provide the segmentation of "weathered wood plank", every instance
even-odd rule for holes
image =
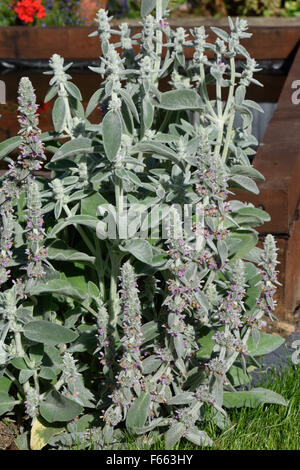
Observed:
[[[96,29],[92,27],[33,27],[12,26],[0,28],[0,59],[48,59],[53,53],[57,53],[68,59],[96,59],[100,56],[99,38],[88,38],[88,34]],[[248,18],[250,30],[253,34],[252,38],[243,40],[244,45],[252,56],[258,59],[285,59],[290,55],[299,42],[300,38],[300,19],[296,18],[289,19],[281,18],[271,19],[263,18]],[[227,19],[199,18],[189,18],[172,19],[170,23],[172,27],[182,26],[188,29],[197,26],[203,25],[207,26],[208,40],[213,42],[215,35],[208,29],[211,25],[222,27],[227,25]],[[140,28],[138,20],[128,20],[136,34]],[[186,48],[186,56],[191,57],[192,49]],[[114,21],[113,24],[117,26],[121,21]],[[115,36],[113,40],[117,41],[119,37]]]
[[[266,224],[259,230],[263,232],[282,233],[289,234],[290,226],[295,218],[298,201],[300,197],[300,134],[299,130],[300,122],[300,105],[292,104],[292,93],[296,90],[291,88],[293,82],[300,79],[300,46],[284,85],[275,112],[269,123],[262,142],[259,147],[257,154],[254,160],[254,167],[260,171],[266,178],[265,182],[259,183],[260,194],[256,196],[247,193],[237,192],[238,197],[258,205],[262,205],[271,216],[271,221]]]

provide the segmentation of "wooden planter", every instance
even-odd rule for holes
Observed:
[[[0,27],[0,59],[49,59],[53,53],[58,53],[66,59],[87,59],[94,60],[98,58],[100,54],[99,41],[98,37],[88,38],[88,34],[95,30],[95,26],[71,27],[40,27],[12,26],[10,27]],[[289,19],[281,18],[249,18],[249,27],[254,36],[249,39],[245,39],[243,43],[251,55],[257,59],[286,59],[293,51],[300,40],[300,19],[294,18]],[[188,29],[197,26],[203,25],[207,27],[208,41],[213,40],[215,36],[208,27],[212,25],[228,29],[226,19],[203,18],[183,19],[170,19],[170,24],[175,27],[182,26]],[[136,33],[140,30],[139,22],[135,20],[126,20]],[[187,57],[191,56],[192,50],[187,47],[186,52]],[[121,22],[116,20],[111,23],[116,26]],[[114,35],[115,42],[119,42],[119,37]]]
[[[253,58],[260,59],[280,59],[293,61],[281,92],[276,109],[266,131],[254,161],[254,165],[265,177],[265,182],[259,184],[260,194],[256,196],[242,191],[236,191],[236,197],[243,201],[247,201],[265,209],[271,216],[271,221],[260,228],[259,230],[262,240],[266,233],[273,233],[279,246],[280,274],[281,285],[277,293],[278,306],[275,313],[282,319],[288,319],[300,302],[300,225],[299,212],[300,188],[300,105],[293,104],[291,98],[294,91],[291,84],[300,79],[300,19],[283,19],[249,18],[249,24],[253,37],[242,42]],[[88,34],[96,29],[92,27],[78,27],[68,28],[10,27],[0,29],[0,59],[48,59],[55,52],[67,59],[76,59],[97,60],[100,54],[99,38],[88,38]],[[182,26],[188,29],[199,25],[226,27],[227,19],[218,20],[209,18],[189,20],[185,19],[171,20],[171,26]],[[140,29],[137,22],[128,20],[135,32]],[[214,35],[207,27],[208,40],[214,40]],[[265,91],[267,97],[273,85],[271,82]],[[191,58],[192,50],[187,48],[186,53],[187,58]]]

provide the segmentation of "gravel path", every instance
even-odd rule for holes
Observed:
[[[261,364],[262,366],[261,371],[255,371],[251,372],[252,380],[252,387],[256,387],[258,383],[259,375],[260,375],[263,383],[265,381],[269,372],[275,367],[279,374],[281,373],[286,366],[288,366],[291,354],[296,350],[291,348],[291,344],[295,341],[300,339],[300,331],[297,331],[291,335],[279,348],[272,352],[266,355],[261,357]]]

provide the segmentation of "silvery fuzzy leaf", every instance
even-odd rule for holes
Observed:
[[[175,364],[176,366],[183,375],[186,375],[187,372],[185,364],[183,360],[181,359],[183,358],[178,358],[177,360],[176,358]]]
[[[121,251],[126,251],[130,253],[137,259],[141,261],[146,264],[151,264],[153,257],[153,252],[152,248],[150,244],[147,240],[141,239],[134,239],[124,244],[126,245],[120,245],[119,247]]]
[[[95,150],[92,146],[92,141],[88,138],[80,137],[69,141],[63,144],[57,151],[52,158],[51,161],[52,162],[72,156],[78,153],[91,153]]]
[[[265,180],[264,176],[257,170],[250,165],[236,165],[233,167],[231,167],[230,172],[231,175],[235,175],[246,176],[250,178],[252,178],[256,180],[263,181]]]
[[[142,369],[144,374],[150,374],[157,371],[157,370],[162,363],[162,361],[154,355],[151,355],[143,360],[142,363]]]
[[[264,113],[264,109],[257,103],[251,100],[244,100],[243,105],[246,106],[250,107],[262,113]]]
[[[151,421],[151,424],[144,426],[140,427],[136,427],[133,429],[135,434],[143,434],[147,433],[151,431],[157,427],[164,426],[168,424],[169,420],[167,418],[163,418],[159,417],[161,418],[156,418]]]
[[[232,365],[227,373],[227,376],[230,381],[234,387],[242,386],[243,385],[247,385],[251,382],[251,378],[248,373],[249,372],[244,373],[243,369],[237,366],[233,365],[233,367]]]
[[[153,122],[154,114],[154,108],[147,96],[146,96],[143,101],[142,103],[143,115],[143,122],[145,129],[146,130],[151,128]]]
[[[81,199],[86,197],[90,192],[89,192],[85,190],[79,190],[77,191],[76,191],[72,194],[69,197],[69,202],[75,201],[77,200],[81,200]],[[73,215],[75,215],[76,211],[75,213],[72,209]]]
[[[207,435],[205,431],[200,430],[195,426],[187,430],[184,436],[187,439],[198,446],[212,446],[213,442],[209,436]]]
[[[55,234],[56,235],[62,230],[66,227],[70,225],[82,225],[90,227],[96,230],[97,226],[100,221],[95,217],[90,216],[86,215],[76,215],[71,217],[63,219],[55,225],[51,231],[48,235],[48,238],[55,238]]]
[[[258,347],[260,340],[260,331],[254,328],[252,328],[251,335],[252,335],[253,343],[256,349]]]
[[[216,404],[220,407],[222,407],[223,403],[223,377],[217,374],[215,374],[212,390],[212,393],[214,397]]]
[[[175,396],[169,399],[168,398],[167,404],[170,405],[180,405],[191,404],[195,399],[195,397],[193,393],[189,392],[181,392]]]
[[[211,27],[210,29],[219,37],[225,41],[227,42],[229,38],[229,37],[228,33],[224,30],[221,29],[217,27]]]
[[[81,93],[79,89],[74,83],[70,82],[66,82],[65,85],[65,87],[71,96],[76,99],[80,101],[82,101],[82,97]]]
[[[203,107],[201,98],[195,90],[189,89],[185,89],[183,90],[173,90],[165,92],[161,94],[161,100],[157,107],[162,108],[168,110],[198,110]]]
[[[256,184],[252,179],[247,176],[237,175],[235,175],[230,177],[230,183],[229,187],[232,188],[244,189],[252,193],[257,194],[259,193],[259,190]]]
[[[105,424],[105,425],[103,429],[103,438],[105,443],[108,444],[112,441],[114,430],[113,426],[108,425],[110,424]]]
[[[243,354],[240,354],[240,360],[242,367],[244,375],[247,375],[247,366],[245,358]]]
[[[122,124],[122,128],[127,130],[127,133],[131,135],[133,134],[134,130],[134,123],[132,114],[129,108],[124,101],[122,101],[121,106],[121,115],[120,113]]]
[[[156,0],[142,0],[141,3],[141,8],[140,12],[142,17],[145,17],[150,14],[155,7],[156,5]]]
[[[69,421],[73,419],[81,413],[82,413],[83,409],[79,404],[70,399],[66,398],[55,390],[51,390],[46,396],[45,400],[41,403],[40,408],[40,412],[42,416],[47,422],[52,423],[58,421],[62,422]]]
[[[197,301],[204,310],[207,314],[209,310],[209,305],[208,300],[206,294],[202,291],[196,291],[194,294],[196,298]]]
[[[217,247],[216,246],[214,242],[209,238],[208,238],[205,240],[207,245],[216,253],[218,253]]]
[[[62,202],[63,201],[59,200],[55,203],[54,210],[54,214],[56,219],[60,219],[58,218],[60,217],[63,206]]]
[[[37,282],[31,287],[30,292],[31,295],[38,295],[44,293],[54,293],[58,295],[62,295],[76,299],[80,300],[84,300],[85,296],[84,292],[82,290],[77,288],[75,289],[71,283],[64,279],[53,279],[48,281],[43,280]]]
[[[103,139],[103,143],[105,151],[107,158],[111,161],[115,160],[117,154],[121,145],[122,128],[122,124],[119,112],[112,110],[105,115],[102,125]]]
[[[149,412],[151,401],[150,394],[147,392],[142,392],[129,409],[127,414],[126,421],[126,426],[127,430],[132,432],[136,428],[142,427],[145,425]]]
[[[150,88],[150,80],[144,78],[142,83],[143,85],[144,92],[147,96],[149,94]]]
[[[172,449],[175,444],[179,441],[185,432],[186,428],[184,424],[179,422],[180,423],[173,424],[167,432],[166,435],[166,446],[167,450]]]
[[[291,348],[296,349],[292,354],[291,357],[292,362],[296,365],[298,365],[300,362],[300,340],[296,340],[291,344]]]
[[[236,90],[235,95],[235,101],[236,105],[242,105],[244,102],[245,97],[246,93],[246,88],[244,85],[240,85]]]
[[[153,157],[156,157],[156,154],[160,156],[160,157],[164,157],[172,161],[176,164],[180,166],[182,164],[181,163],[177,156],[177,153],[165,145],[159,142],[152,141],[150,142],[142,142],[137,145],[133,148],[132,147],[132,152],[136,153],[139,152],[151,153]]]
[[[179,64],[183,67],[185,67],[185,54],[184,56],[183,52],[179,52],[181,53],[176,53],[176,55],[175,56]]]
[[[160,79],[168,69],[173,62],[173,58],[168,58],[170,59],[165,59],[165,60],[161,69],[160,70],[159,75]]]
[[[179,358],[181,357],[185,357],[185,347],[183,337],[179,332],[178,335],[174,337],[174,346],[177,354]]]
[[[169,313],[168,318],[168,324],[171,329],[172,327],[172,326],[178,323],[178,316],[174,313]]]
[[[218,240],[217,243],[217,247],[219,256],[220,256],[221,263],[223,266],[228,257],[228,249],[225,241],[223,240]]]
[[[53,85],[48,91],[44,99],[44,103],[46,103],[52,100],[54,96],[58,93],[59,87],[58,85]]]
[[[66,109],[64,99],[63,97],[59,96],[56,100],[53,107],[52,114],[52,119],[55,131],[58,132],[62,132],[63,130],[64,125],[66,116]]]
[[[286,400],[279,394],[273,391],[259,387],[260,388],[255,388],[250,391],[228,392],[224,392],[224,407],[228,408],[232,408],[234,407],[238,408],[246,406],[254,408],[262,404],[267,403],[272,403],[279,404],[284,406],[288,405],[287,404]]]
[[[70,393],[70,397],[69,394],[64,395],[85,407],[94,408],[95,406],[94,401],[95,403],[95,398],[88,388],[85,387],[82,376],[81,376],[77,378],[76,377],[75,381],[69,383],[68,385],[68,389]]]
[[[130,110],[134,117],[137,121],[139,123],[140,121],[138,112],[134,103],[131,96],[130,95],[126,90],[122,89],[119,92],[121,96]]]
[[[103,87],[99,89],[95,92],[90,99],[85,112],[85,117],[87,118],[94,110],[100,103],[100,100],[104,91]]]
[[[240,44],[236,46],[235,49],[236,52],[247,58],[248,57],[249,59],[249,54],[247,50]]]

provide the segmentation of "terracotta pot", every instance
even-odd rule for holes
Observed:
[[[89,25],[94,23],[94,19],[97,12],[100,8],[107,8],[108,0],[81,0],[81,16],[86,19],[85,20],[85,24]]]

